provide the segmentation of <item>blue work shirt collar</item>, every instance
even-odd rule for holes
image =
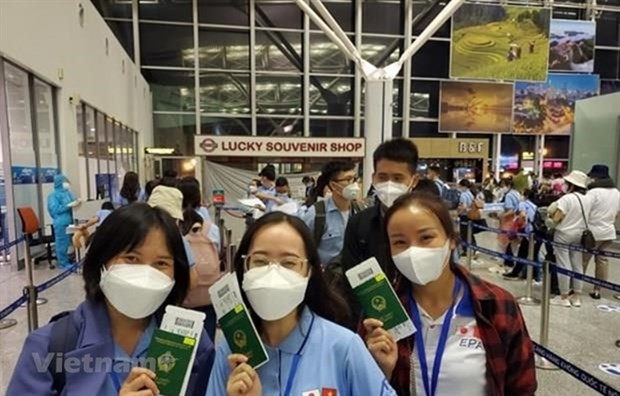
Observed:
[[[314,313],[306,306],[304,306],[301,312],[298,324],[288,336],[275,348],[266,347],[267,349],[278,350],[291,354],[296,354],[299,352],[304,340],[308,334]],[[301,351],[302,355],[305,351]]]
[[[326,212],[328,212],[339,211],[333,199],[333,197],[328,197],[325,202],[326,202]]]
[[[87,300],[80,306],[84,319],[83,324],[82,339],[79,345],[80,348],[109,343],[115,343],[112,337],[110,320],[105,302],[98,302]],[[151,336],[157,326],[157,321],[154,314],[149,324],[143,335],[149,335],[148,340],[150,341]],[[136,351],[140,348],[139,344]],[[146,348],[149,347],[147,342]]]

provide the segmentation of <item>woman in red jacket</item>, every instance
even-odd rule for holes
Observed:
[[[396,290],[404,306],[409,313],[417,330],[413,335],[396,343],[378,320],[365,319],[362,334],[371,353],[399,395],[437,396],[442,395],[478,396],[482,395],[503,396],[533,396],[537,387],[532,344],[519,308],[513,296],[501,288],[480,279],[452,260],[452,251],[456,248],[457,236],[447,207],[433,196],[413,193],[402,197],[387,211],[385,220],[392,263],[399,271]]]

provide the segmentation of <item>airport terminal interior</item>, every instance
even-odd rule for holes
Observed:
[[[0,0],[0,394],[20,395],[280,395],[327,396],[432,395],[557,396],[620,395],[620,0]],[[68,373],[42,368],[36,351],[83,355],[100,331],[110,344],[102,359],[130,359],[132,365],[120,374],[108,367]],[[413,220],[397,224],[422,234],[435,226],[435,241],[400,249],[390,226],[403,217],[402,208],[430,223],[427,230]],[[293,245],[273,237],[261,251],[261,233],[276,227],[278,217],[287,237],[300,237],[303,255],[270,255]],[[58,351],[54,330],[74,319],[73,344]],[[337,342],[348,337],[359,354],[345,357],[311,330]],[[165,251],[153,263],[135,252],[158,237],[154,252]],[[328,315],[331,297],[343,304],[348,322]],[[156,357],[153,378],[134,363],[148,355]],[[362,278],[383,289],[381,297],[360,293]],[[229,320],[232,313],[247,320],[247,336]],[[128,350],[121,335],[140,326]],[[282,343],[273,343],[272,330],[283,331]],[[133,224],[136,213],[148,220]]]

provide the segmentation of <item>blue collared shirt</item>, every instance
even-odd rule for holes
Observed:
[[[294,375],[292,384],[291,395],[327,394],[331,389],[334,395],[345,396],[371,395],[376,396],[391,396],[396,394],[372,357],[360,337],[352,332],[313,313],[309,308],[304,307],[298,325],[286,339],[276,348],[266,347],[270,360],[257,370],[262,386],[263,395],[283,395],[290,375]],[[206,396],[225,396],[227,382],[231,372],[227,359],[231,351],[226,341],[222,340],[217,347],[216,358],[209,382]],[[294,357],[299,352],[301,356],[298,368],[295,373],[291,373],[291,366]],[[307,341],[300,353],[300,349],[307,336]]]
[[[330,197],[325,200],[325,221],[326,229],[322,236],[318,249],[321,263],[325,266],[342,251],[345,232],[349,217],[348,213],[341,213],[334,203],[333,198]],[[316,209],[314,205],[299,217],[305,222],[309,229],[313,232],[315,223],[316,213]]]
[[[149,346],[154,332],[157,326],[155,320],[152,318],[148,326],[143,333],[134,351],[131,355],[127,354],[118,344],[114,343],[114,361],[112,369],[97,396],[117,396],[118,394],[115,383],[115,377],[121,387],[130,372],[132,367],[143,364],[143,360],[146,358]]]
[[[513,189],[509,190],[505,196],[504,201],[504,209],[505,211],[509,211],[511,210],[516,212],[519,208],[519,206],[521,202],[521,196],[518,191],[517,191]]]
[[[275,184],[273,187],[269,187],[261,186],[257,189],[257,193],[260,193],[268,195],[275,197],[277,193],[276,194]],[[262,202],[265,204],[265,213],[270,213],[276,205],[277,205],[275,201],[271,200],[266,200]]]
[[[469,190],[465,190],[465,191],[461,193],[459,200],[459,204],[463,206],[465,210],[466,208],[468,211],[471,207],[474,201],[474,197],[471,191]]]
[[[525,233],[531,233],[533,230],[533,225],[535,215],[537,210],[537,206],[529,200],[525,200],[519,204],[519,211],[525,213],[527,218],[527,223],[525,229]]]

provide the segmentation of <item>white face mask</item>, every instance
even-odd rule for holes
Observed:
[[[65,190],[69,190],[70,188],[70,183],[68,182],[63,182],[63,184],[62,185]]]
[[[251,269],[245,273],[242,286],[252,307],[258,316],[267,321],[273,321],[281,319],[290,313],[298,306],[302,303],[306,292],[309,278],[302,276],[296,272],[285,268],[277,264],[269,264],[267,266]]]
[[[100,287],[107,300],[122,314],[133,319],[141,319],[150,316],[161,306],[171,292],[175,282],[165,274],[149,265],[135,264],[116,264],[107,269],[103,269],[101,274]]]
[[[412,246],[406,250],[392,257],[397,269],[408,279],[412,282],[418,285],[425,285],[439,278],[447,262],[450,252],[450,241],[448,240],[443,247],[437,248],[423,248]]]
[[[360,187],[359,187],[358,183],[353,183],[348,185],[342,190],[342,194],[344,198],[350,201],[356,200],[358,197],[361,191]]]
[[[407,185],[390,181],[385,182],[374,184],[376,195],[383,204],[387,207],[391,207],[396,199],[408,192],[409,188]]]

